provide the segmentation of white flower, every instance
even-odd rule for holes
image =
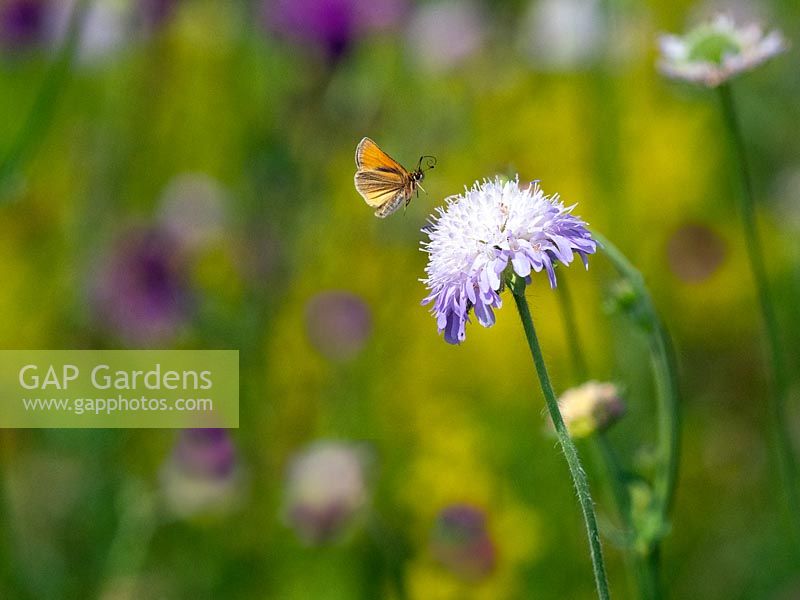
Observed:
[[[661,72],[668,77],[712,87],[716,87],[741,73],[751,70],[773,57],[787,50],[788,46],[780,32],[773,31],[765,35],[759,26],[753,24],[737,28],[730,16],[718,15],[715,19],[692,30],[684,36],[662,35],[659,39],[661,55],[658,65]]]

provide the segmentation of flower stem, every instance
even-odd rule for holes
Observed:
[[[737,116],[732,90],[729,84],[722,84],[719,89],[722,110],[740,175],[741,192],[738,196],[746,248],[759,302],[767,344],[768,360],[771,369],[772,389],[770,407],[780,475],[783,482],[784,493],[796,539],[800,541],[800,492],[797,487],[798,473],[785,413],[785,406],[788,388],[782,353],[778,322],[769,285],[762,246],[756,223],[754,193],[741,130]]]
[[[616,269],[629,284],[635,293],[641,315],[641,324],[648,334],[652,366],[657,394],[659,467],[654,483],[654,490],[659,502],[662,519],[666,522],[674,497],[677,480],[680,455],[680,425],[681,419],[677,378],[677,364],[671,339],[656,310],[641,274],[630,262],[621,251],[597,231],[592,231],[592,235]]]
[[[586,475],[581,465],[577,450],[568,432],[560,413],[555,394],[552,387],[524,293],[524,290],[516,289],[513,294],[526,336],[550,416],[554,424],[560,445],[567,461],[580,504],[588,534],[590,550],[598,596],[602,600],[610,598],[595,513]]]
[[[88,0],[78,0],[73,8],[64,42],[46,76],[23,125],[19,133],[4,157],[0,161],[0,202],[5,201],[10,181],[32,153],[49,126],[55,113],[57,98],[67,79],[80,39]]]
[[[634,536],[630,498],[626,483],[627,477],[615,450],[604,431],[598,431],[588,440],[596,462],[602,465],[605,482],[625,536],[621,542],[624,549],[626,567],[636,580],[640,597],[644,599],[656,599],[662,597],[659,582],[659,564],[657,546],[651,551],[645,554],[637,550],[633,543]],[[574,306],[566,281],[567,277],[561,276],[557,289],[561,297],[560,305],[571,356],[578,382],[586,381],[588,377],[588,367],[581,348],[574,313]],[[662,519],[666,520],[666,515],[662,515]]]

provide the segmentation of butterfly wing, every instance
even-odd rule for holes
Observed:
[[[366,171],[360,170],[356,173],[354,181],[356,189],[362,196],[368,205],[376,208],[375,215],[381,217],[388,216],[410,197],[411,189],[407,179],[400,174],[380,171]]]
[[[356,163],[358,168],[354,180],[355,186],[368,205],[376,208],[375,215],[381,217],[386,217],[397,209],[402,203],[407,201],[413,190],[411,177],[407,170],[379,148],[375,142],[365,136],[359,144],[356,150]]]
[[[357,146],[355,155],[356,165],[359,170],[390,170],[399,172],[407,175],[407,170],[401,165],[382,150],[378,146],[374,141],[365,136]]]

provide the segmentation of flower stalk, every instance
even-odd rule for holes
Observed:
[[[788,391],[787,378],[781,345],[778,321],[769,284],[762,245],[756,222],[755,203],[751,176],[733,96],[730,84],[725,83],[718,88],[722,111],[739,174],[741,192],[738,196],[743,232],[749,263],[756,289],[767,346],[767,355],[771,380],[770,409],[773,433],[780,476],[783,484],[785,500],[794,530],[795,540],[800,543],[800,491],[798,487],[798,471],[787,423],[785,407]]]
[[[653,304],[641,274],[614,245],[597,231],[591,233],[615,268],[631,287],[636,297],[639,321],[648,334],[651,359],[657,394],[658,449],[659,466],[653,486],[663,522],[665,525],[673,501],[677,480],[680,455],[680,425],[681,419],[677,378],[677,366],[671,339],[664,326]]]
[[[632,291],[632,297],[635,304],[632,308],[636,324],[647,334],[657,396],[658,456],[657,469],[653,485],[654,502],[651,509],[656,520],[654,528],[640,531],[642,524],[633,517],[634,504],[629,487],[629,478],[624,471],[612,446],[603,432],[597,432],[590,440],[599,462],[603,465],[610,492],[626,534],[625,546],[630,568],[637,579],[641,598],[658,598],[662,596],[659,580],[660,560],[660,541],[668,527],[669,514],[677,481],[680,444],[680,411],[677,378],[677,365],[671,340],[654,306],[641,275],[624,255],[602,235],[592,232],[593,236]],[[562,313],[571,354],[576,367],[578,378],[582,381],[588,377],[575,325],[574,310],[562,282]]]
[[[36,97],[33,105],[18,135],[0,162],[0,203],[8,201],[6,195],[17,172],[31,156],[52,122],[58,103],[58,98],[67,81],[72,63],[80,42],[88,0],[78,0],[72,11],[65,40]]]
[[[567,461],[582,511],[589,540],[590,551],[598,597],[602,600],[610,598],[595,512],[586,474],[581,465],[578,453],[561,416],[556,397],[552,387],[524,292],[524,283],[518,280],[516,285],[511,285],[514,298],[523,326],[549,413],[555,428],[559,443]]]

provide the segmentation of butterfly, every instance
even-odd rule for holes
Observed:
[[[414,193],[423,188],[419,184],[424,178],[424,171],[434,168],[436,161],[435,157],[425,155],[420,157],[416,170],[410,172],[378,147],[377,143],[365,136],[356,148],[355,158],[357,169],[354,179],[355,186],[368,205],[376,209],[374,214],[378,217],[384,218],[396,211],[401,205],[408,206]]]

